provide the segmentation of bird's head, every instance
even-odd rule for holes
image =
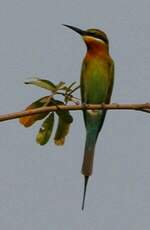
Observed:
[[[109,43],[107,36],[104,32],[98,29],[94,29],[82,30],[76,27],[64,24],[63,25],[73,30],[82,36],[82,37],[86,44],[88,48],[92,47],[96,47],[96,49],[99,45],[100,46],[105,49],[105,48],[108,49]]]

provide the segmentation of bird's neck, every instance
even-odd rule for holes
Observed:
[[[92,55],[109,55],[109,48],[107,44],[100,40],[94,38],[90,39],[92,38],[86,38],[85,40],[87,48],[88,53]]]
[[[97,55],[101,54],[99,55],[108,55],[109,53],[108,45],[107,47],[105,44],[95,43],[96,42],[87,44],[87,49],[89,54]]]

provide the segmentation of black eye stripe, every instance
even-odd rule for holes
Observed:
[[[96,33],[89,32],[88,35],[102,40],[107,44],[108,44],[108,39],[102,35],[94,34]]]

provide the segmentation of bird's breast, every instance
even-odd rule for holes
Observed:
[[[102,56],[98,56],[96,57],[86,57],[83,62],[81,76],[81,86],[83,91],[82,94],[83,102],[88,103],[100,103],[105,102],[107,95],[109,84],[109,72],[110,74],[109,67],[109,63],[108,58]]]

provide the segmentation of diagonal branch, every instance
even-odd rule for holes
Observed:
[[[106,104],[102,103],[104,104],[90,104],[72,105],[46,106],[40,108],[23,111],[0,115],[0,122],[10,120],[15,119],[26,116],[48,112],[62,110],[101,110],[133,110],[140,111],[148,113],[150,113],[150,103],[132,104],[117,104],[119,103]]]

